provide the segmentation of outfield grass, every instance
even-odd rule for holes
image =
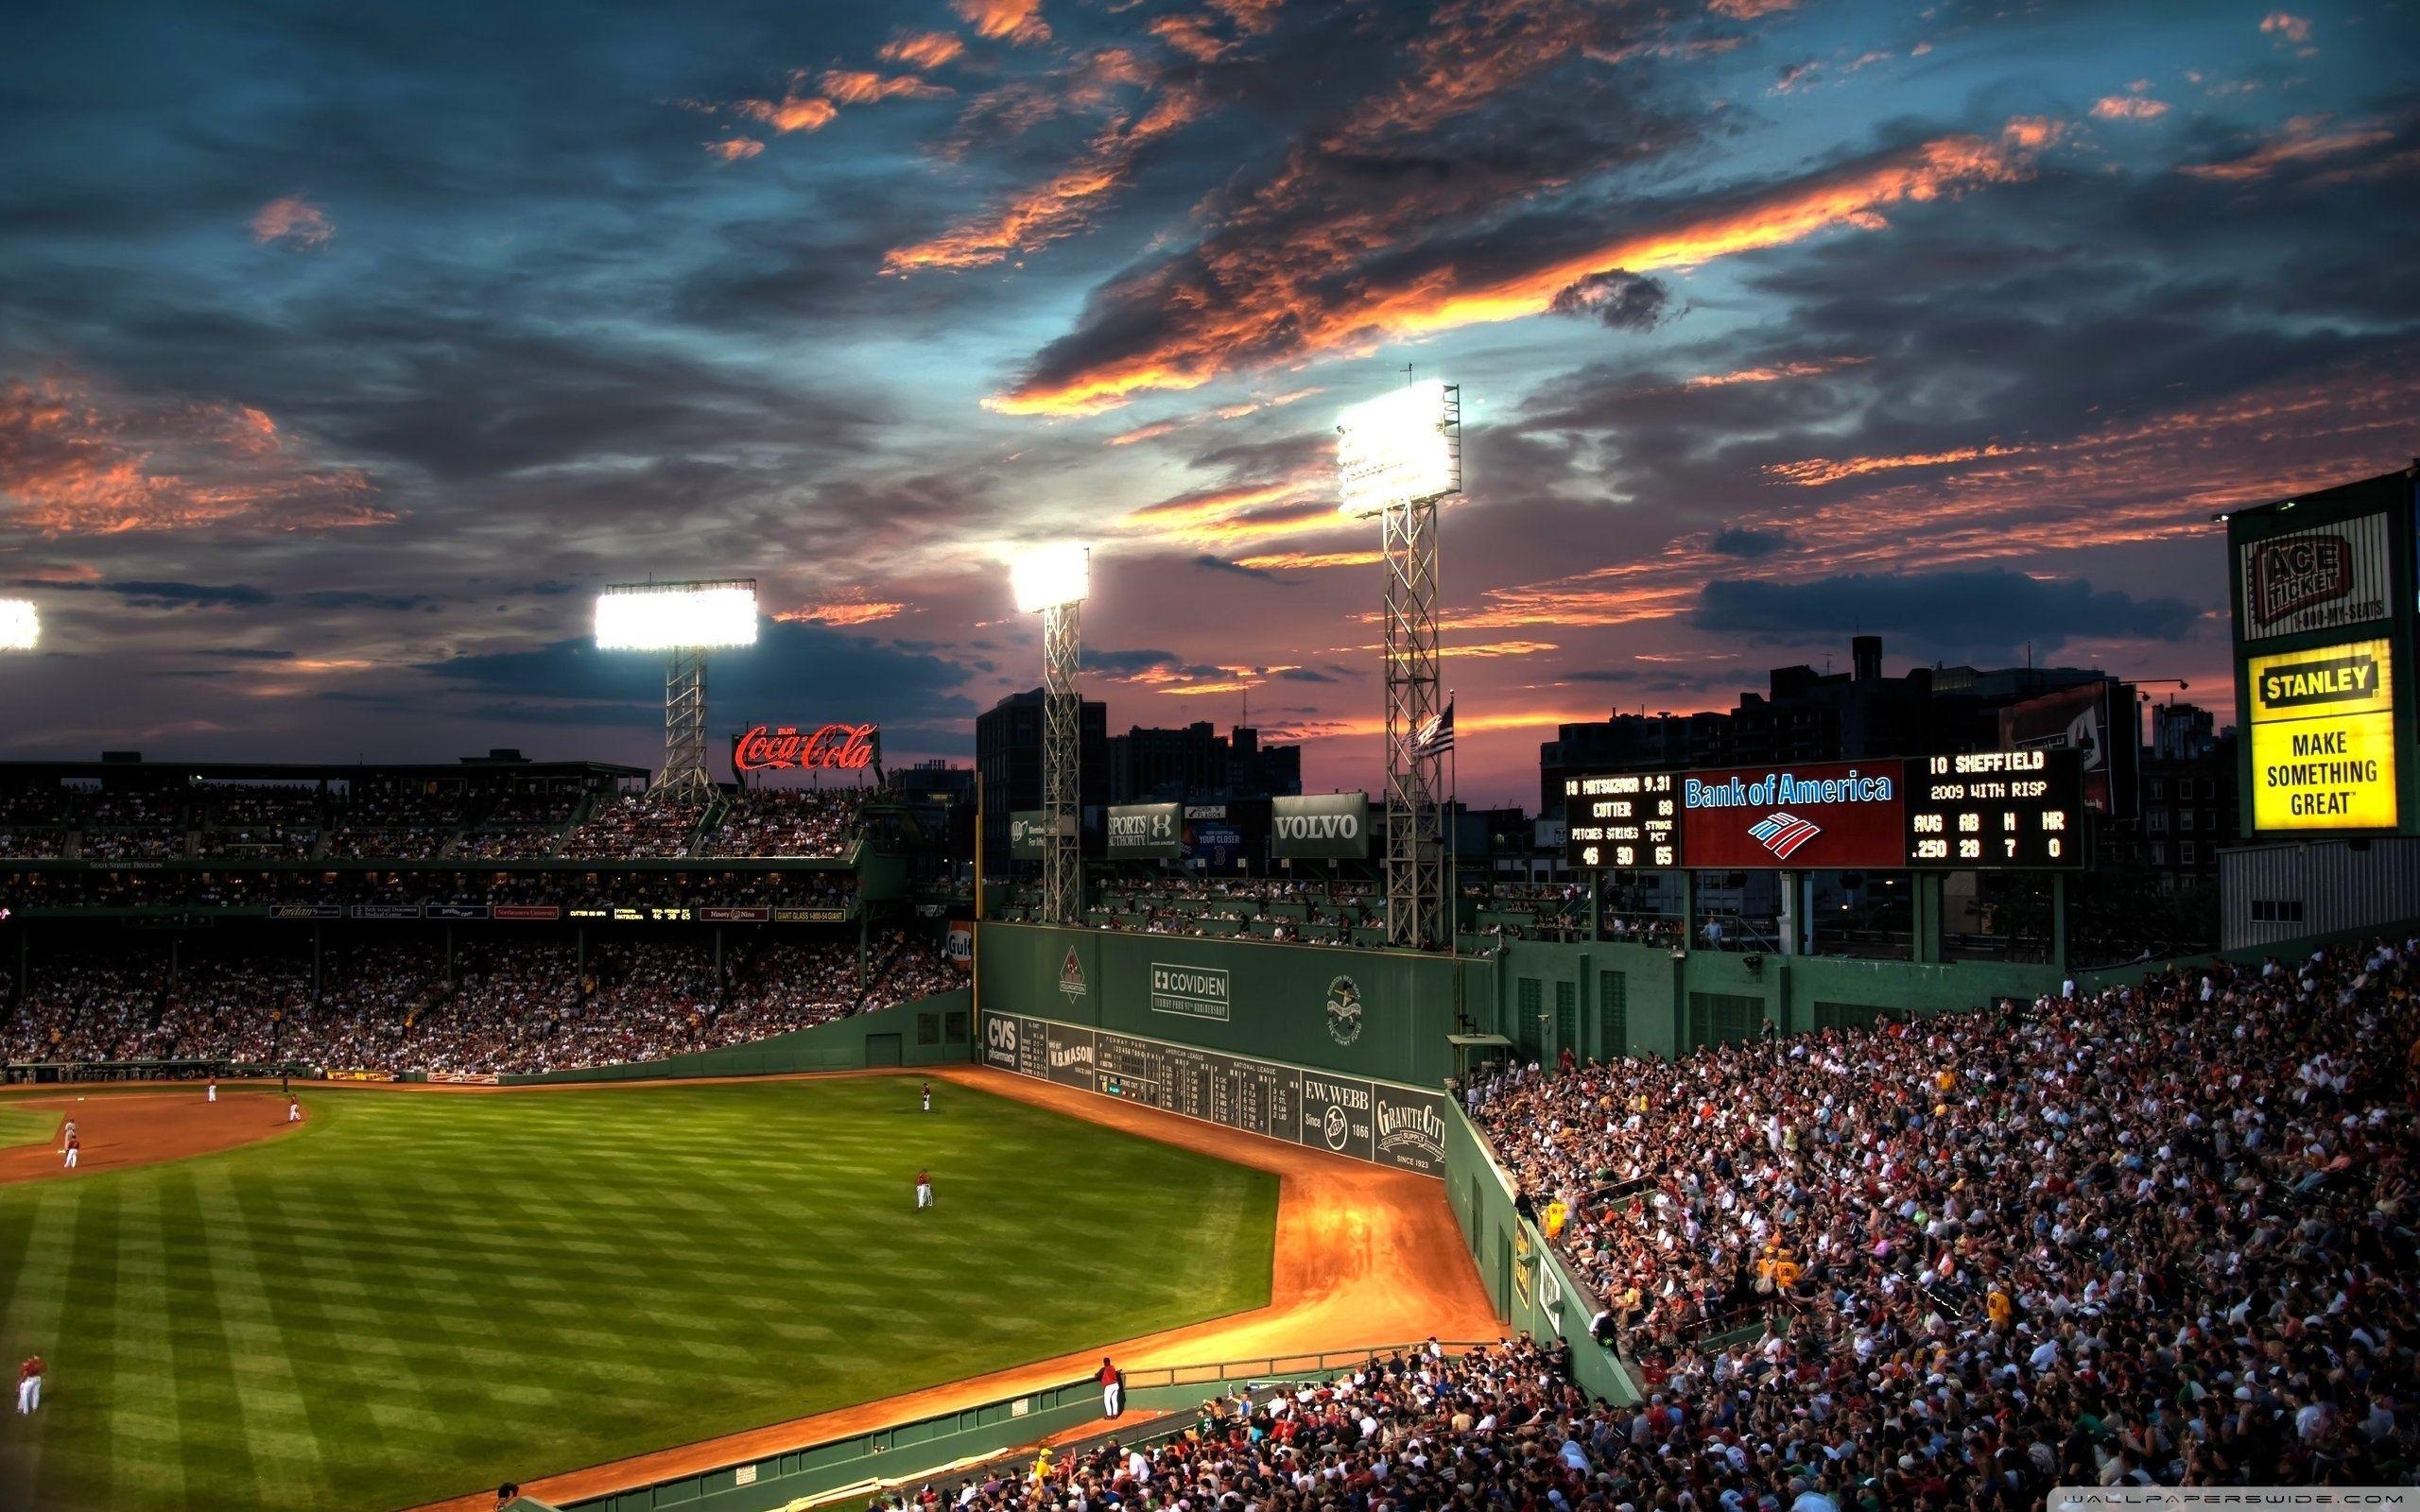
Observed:
[[[38,1109],[9,1106],[5,1100],[0,1100],[0,1149],[47,1141],[60,1125],[62,1115],[56,1109]]]
[[[305,1129],[276,1143],[85,1180],[0,1187],[0,1359],[40,1350],[51,1366],[41,1415],[0,1418],[0,1504],[78,1508],[395,1507],[829,1409],[1266,1303],[1277,1189],[1271,1177],[942,1083],[932,1116],[916,1112],[914,1079],[862,1079],[475,1096],[307,1092]],[[939,1207],[912,1211],[910,1179],[920,1163],[934,1172]]]

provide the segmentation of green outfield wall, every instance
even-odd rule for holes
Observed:
[[[1637,1400],[1638,1391],[1619,1358],[1595,1342],[1588,1330],[1598,1303],[1573,1278],[1534,1224],[1516,1211],[1514,1184],[1494,1157],[1485,1139],[1457,1107],[1448,1110],[1445,1146],[1448,1169],[1446,1196],[1493,1304],[1512,1328],[1546,1343],[1560,1338],[1570,1348],[1574,1378],[1591,1394],[1619,1405]]]
[[[964,988],[854,1016],[830,1023],[727,1048],[674,1056],[652,1061],[499,1077],[506,1086],[740,1075],[963,1063],[971,1057],[971,993]]]
[[[1491,1018],[1495,974],[1492,961],[1390,952],[989,922],[981,925],[977,963],[978,995],[984,1013],[1002,1012],[1413,1087],[1437,1088],[1456,1070],[1446,1036],[1455,1031],[1458,1011]]]

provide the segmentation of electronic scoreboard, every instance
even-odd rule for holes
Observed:
[[[1681,868],[1680,829],[1673,772],[1584,775],[1565,779],[1566,864],[1571,868],[1667,869]]]
[[[2037,748],[1916,757],[1906,762],[1907,867],[1924,869],[2050,869],[2082,867],[2087,856],[2079,751]]]
[[[1819,781],[1834,774],[1830,765],[1782,766],[1755,782],[1727,773],[1643,772],[1580,775],[1564,779],[1567,867],[1573,869],[1677,869],[1696,865],[1722,869],[1843,867],[1935,870],[2080,869],[2088,858],[2080,752],[2034,747],[1859,763],[1857,784]],[[1693,808],[1703,784],[1712,796]]]

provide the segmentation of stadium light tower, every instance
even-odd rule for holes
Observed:
[[[1080,607],[1089,591],[1089,551],[1081,545],[1064,544],[1029,549],[1011,565],[1012,593],[1018,611],[1044,615],[1044,810],[1046,816],[1044,858],[1044,907],[1046,919],[1058,924],[1074,924],[1082,908],[1082,871],[1080,819],[1080,704],[1076,685],[1080,645]]]
[[[666,688],[666,762],[654,789],[680,798],[710,799],[715,788],[706,763],[706,654],[709,650],[754,644],[757,637],[756,583],[752,579],[609,585],[596,603],[595,638],[599,650],[653,650],[670,653]]]
[[[40,631],[39,614],[34,602],[18,599],[0,599],[0,651],[31,650],[38,644]]]
[[[1357,519],[1379,518],[1386,579],[1384,608],[1387,931],[1391,947],[1431,950],[1448,939],[1451,888],[1438,797],[1444,743],[1437,738],[1446,715],[1441,694],[1437,617],[1439,588],[1438,505],[1441,498],[1462,491],[1459,386],[1431,379],[1345,409],[1338,418],[1340,489],[1343,512]]]

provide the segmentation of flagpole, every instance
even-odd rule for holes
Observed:
[[[1449,811],[1456,814],[1449,850],[1449,879],[1448,916],[1449,955],[1459,956],[1459,844],[1460,814],[1455,807],[1458,801],[1459,733],[1457,730],[1454,745],[1449,748]],[[1447,716],[1453,717],[1456,708],[1456,691],[1448,688]]]

